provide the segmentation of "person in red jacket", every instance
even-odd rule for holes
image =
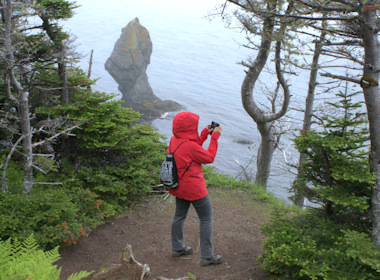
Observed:
[[[189,112],[180,112],[174,117],[172,130],[173,134],[167,152],[176,150],[174,157],[176,163],[178,176],[178,186],[173,189],[169,189],[169,193],[176,197],[176,207],[171,229],[172,251],[172,257],[177,257],[192,254],[193,250],[191,247],[185,246],[183,232],[184,225],[190,205],[193,205],[198,215],[200,223],[200,235],[201,265],[205,266],[222,263],[223,257],[219,255],[214,255],[212,242],[213,232],[213,219],[211,202],[206,187],[202,169],[202,164],[212,163],[216,157],[218,145],[217,141],[220,136],[222,130],[221,126],[213,128],[209,125],[204,128],[199,136],[198,131],[199,115]],[[211,139],[208,149],[204,149],[202,145],[211,133]]]

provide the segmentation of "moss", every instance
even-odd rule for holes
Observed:
[[[362,88],[368,88],[372,86],[378,86],[379,84],[377,80],[372,77],[364,76],[363,76],[360,81],[360,84]]]

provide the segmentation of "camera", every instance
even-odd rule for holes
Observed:
[[[216,122],[212,121],[211,124],[211,128],[210,126],[211,129],[217,127],[219,127],[220,124]]]
[[[216,127],[219,127],[220,124],[216,122],[212,121],[211,124],[210,129],[212,129]],[[211,131],[210,133],[211,135],[213,131]]]

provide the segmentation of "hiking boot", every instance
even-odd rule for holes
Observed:
[[[220,255],[213,255],[213,256],[207,259],[206,258],[202,258],[200,263],[202,267],[203,266],[208,266],[214,264],[214,265],[221,264],[223,261],[223,257]]]
[[[186,247],[183,249],[178,251],[174,250],[172,250],[172,256],[173,258],[177,258],[184,255],[189,255],[193,253],[193,249],[190,247]]]

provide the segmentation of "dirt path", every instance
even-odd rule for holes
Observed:
[[[176,259],[171,258],[170,239],[171,220],[174,212],[175,200],[171,196],[164,200],[164,196],[155,197],[146,202],[134,207],[123,216],[113,220],[99,227],[90,234],[87,239],[75,246],[61,250],[61,260],[56,263],[62,267],[61,280],[67,279],[70,274],[84,270],[89,271],[94,270],[98,272],[103,269],[120,263],[120,255],[127,243],[131,245],[135,259],[142,264],[148,264],[151,270],[151,280],[161,276],[172,278],[188,277],[199,280],[223,279],[230,280],[267,279],[266,274],[255,259],[260,255],[262,243],[264,238],[259,229],[259,225],[265,220],[268,214],[268,206],[259,202],[252,201],[246,193],[241,191],[212,188],[209,192],[213,207],[214,221],[214,253],[223,255],[225,261],[221,265],[205,267],[200,267],[199,232],[199,225],[196,213],[192,206],[187,218],[184,232],[187,246],[194,247],[194,254]],[[140,279],[135,276],[130,278],[116,277],[111,279]],[[88,279],[92,279],[91,275]]]

